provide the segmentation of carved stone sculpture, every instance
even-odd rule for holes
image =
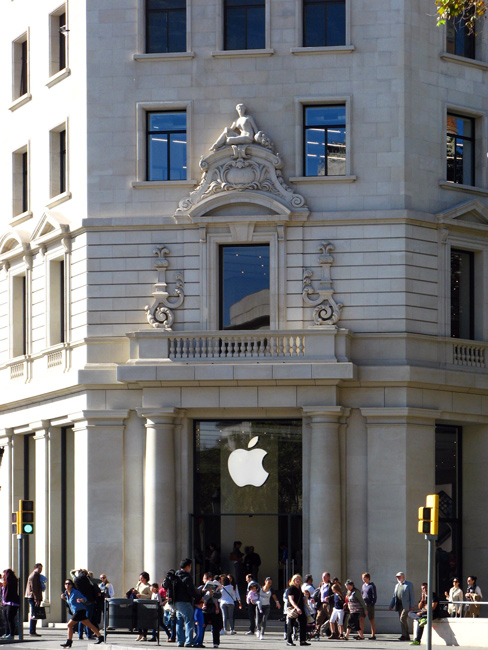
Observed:
[[[308,269],[304,270],[302,295],[304,302],[311,307],[315,307],[314,312],[314,320],[315,326],[323,327],[326,326],[335,326],[339,320],[343,305],[336,302],[333,296],[334,292],[332,285],[331,272],[330,270],[334,260],[331,254],[335,247],[329,242],[322,242],[318,249],[322,254],[318,257],[318,261],[322,268],[322,277],[317,290],[313,289],[311,279],[313,274],[312,270]]]
[[[280,208],[279,212],[304,218],[309,214],[304,197],[294,191],[285,182],[282,172],[283,163],[279,154],[275,152],[273,142],[263,131],[259,131],[253,118],[245,114],[245,105],[237,104],[237,110],[239,117],[230,127],[226,127],[217,140],[210,149],[211,153],[201,158],[200,165],[202,176],[198,187],[180,202],[175,214],[175,219],[191,219],[203,213],[203,209],[194,209],[200,204],[209,204],[211,198],[221,193],[233,193],[254,192],[257,200],[257,193],[263,197],[262,205],[273,205],[265,197],[270,197],[285,209]]]
[[[150,325],[155,328],[162,328],[166,330],[171,330],[174,320],[174,315],[173,310],[181,306],[184,300],[184,287],[183,274],[180,270],[176,274],[176,289],[171,297],[167,290],[166,273],[169,263],[166,258],[170,250],[162,245],[153,251],[158,258],[154,264],[158,272],[158,280],[154,287],[153,295],[154,299],[152,305],[145,307],[147,318]]]

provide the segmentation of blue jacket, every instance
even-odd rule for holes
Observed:
[[[81,610],[86,610],[86,599],[81,592],[73,588],[70,594],[66,591],[65,593],[66,597],[66,601],[68,604],[72,613],[73,614]],[[83,599],[83,602],[77,602],[78,599]]]
[[[406,580],[402,583],[398,583],[394,590],[393,597],[390,604],[390,608],[395,609],[395,597],[399,598],[402,604],[402,608],[409,611],[411,607],[414,607],[414,592],[412,583]]]

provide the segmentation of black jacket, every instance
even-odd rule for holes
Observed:
[[[175,583],[175,602],[187,602],[191,603],[195,600],[201,600],[201,595],[194,584],[191,574],[184,570],[181,569],[176,572],[177,579]]]

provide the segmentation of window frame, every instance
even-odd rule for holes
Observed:
[[[28,27],[25,32],[12,41],[12,102],[9,108],[12,112],[32,99],[30,88],[30,30]]]
[[[66,289],[69,284],[67,277],[68,263],[66,252],[58,247],[47,252],[45,256],[45,273],[47,289],[45,295],[46,333],[46,339],[45,344],[47,348],[65,344],[67,341],[67,323],[68,307],[67,309],[68,295]]]
[[[265,57],[273,55],[274,51],[271,47],[271,24],[270,20],[271,4],[271,0],[264,0],[265,16],[265,21],[264,25],[265,31],[265,41],[264,48],[255,49],[231,50],[224,49],[225,37],[225,0],[219,0],[217,6],[216,18],[217,22],[217,50],[211,52],[211,56],[220,58],[247,57]]]
[[[480,111],[446,102],[443,108],[443,115],[442,119],[439,123],[439,127],[442,131],[443,155],[439,163],[443,165],[439,186],[443,189],[465,192],[471,194],[478,194],[484,196],[488,196],[488,188],[486,184],[486,177],[488,169],[487,161],[487,157],[484,152],[488,149],[488,139],[486,134],[486,130],[488,125],[486,114]],[[475,129],[474,152],[475,161],[474,165],[476,186],[455,183],[447,180],[447,114],[454,114],[462,117],[473,118],[475,121]]]
[[[348,183],[356,181],[356,177],[351,171],[351,165],[352,155],[351,151],[352,135],[351,115],[352,105],[352,96],[342,95],[337,97],[329,96],[315,96],[295,97],[295,152],[295,170],[296,176],[290,178],[290,182],[303,182]],[[345,175],[337,176],[304,176],[305,162],[304,152],[305,152],[305,137],[304,107],[330,106],[328,105],[345,105],[346,118],[345,123],[346,164]]]
[[[280,238],[279,229],[267,232],[255,232],[254,227],[248,228],[246,237],[242,237],[242,231],[232,226],[229,233],[208,232],[204,239],[201,259],[202,263],[200,270],[202,291],[201,302],[202,324],[205,329],[219,331],[220,319],[220,267],[219,263],[220,247],[224,245],[244,245],[248,244],[269,245],[270,275],[269,281],[270,299],[270,323],[269,330],[284,329],[287,320],[286,303],[286,254]]]
[[[191,100],[183,102],[162,101],[146,102],[137,102],[136,107],[137,135],[136,172],[136,180],[132,182],[133,189],[142,189],[173,186],[192,186],[196,184],[196,180],[191,180],[193,168],[192,159],[192,125],[193,103]],[[186,111],[187,146],[187,180],[148,181],[146,176],[147,166],[147,131],[146,133],[147,120],[146,116],[148,112],[175,112],[178,111]]]
[[[254,242],[249,242],[247,243],[221,243],[219,246],[218,262],[219,266],[219,282],[218,286],[219,302],[218,316],[219,320],[219,331],[226,331],[230,332],[236,329],[242,329],[247,331],[246,327],[240,328],[224,327],[223,321],[224,315],[223,311],[224,309],[224,251],[226,248],[239,247],[254,248],[266,246],[268,249],[268,258],[270,258],[270,246],[268,243]],[[270,284],[271,280],[269,268],[268,277],[268,287],[270,298],[271,296],[271,289]],[[270,324],[268,327],[260,328],[259,329],[267,330],[270,329]],[[256,331],[256,327],[248,330],[249,331]],[[271,313],[270,313],[269,320],[271,325]],[[271,303],[269,303],[270,312],[271,312]]]
[[[68,1],[61,5],[49,15],[49,78],[46,84],[47,87],[52,87],[70,75],[69,60],[69,16]],[[63,32],[60,31],[63,26],[67,29]],[[63,15],[65,17],[63,25],[61,23]]]
[[[9,269],[9,286],[10,290],[9,311],[9,358],[12,359],[26,357],[29,353],[29,313],[30,309],[29,298],[29,292],[30,282],[26,265],[22,264],[14,269]],[[22,326],[19,328],[19,315]]]
[[[475,306],[476,284],[475,261],[475,252],[471,250],[461,248],[451,247],[450,252],[450,337],[452,338],[464,340],[475,340]],[[452,298],[453,294],[452,271],[453,253],[464,253],[468,255],[469,265],[469,274],[471,281],[469,285],[469,294],[468,298],[469,302],[469,314],[468,318],[469,332],[469,337],[455,336],[453,333],[453,319],[452,315],[453,303]],[[459,329],[461,329],[461,322],[459,319]]]
[[[450,111],[448,111],[446,115],[446,181],[452,183],[459,185],[461,184],[476,187],[476,138],[477,134],[476,121],[474,117]],[[449,136],[454,137],[454,178],[456,178],[456,173],[458,168],[456,164],[457,157],[456,154],[458,140],[471,143],[471,154],[470,158],[471,168],[471,174],[470,183],[459,183],[455,180],[449,180],[448,176],[447,149],[447,139]],[[448,132],[448,127],[449,117],[456,119],[470,120],[472,136],[456,135]],[[463,158],[463,182],[464,180],[464,156]]]
[[[12,221],[22,220],[32,215],[30,208],[30,166],[30,143],[29,142],[12,153]]]
[[[53,207],[71,198],[69,178],[69,139],[68,120],[67,120],[49,131],[50,144],[50,178],[49,199],[47,203],[47,207]],[[62,149],[62,135],[64,132],[64,156]]]
[[[185,5],[184,9],[149,9],[149,0],[144,0],[144,53],[152,55],[159,54],[180,54],[188,51],[188,4],[185,0]],[[149,41],[149,14],[176,13],[174,12],[184,13],[185,18],[184,41],[184,49],[178,50],[169,50],[169,23],[167,27],[167,47],[166,51],[162,50],[149,51],[148,45]]]
[[[185,135],[186,141],[185,153],[188,154],[188,148],[186,111],[182,110],[172,110],[168,111],[146,111],[146,181],[151,182],[163,182],[186,181],[187,179],[176,178],[171,178],[171,142],[170,135],[177,134]],[[167,146],[166,148],[168,164],[168,178],[164,179],[154,179],[150,178],[149,156],[150,146],[150,137],[154,132],[160,135],[164,134],[167,135]],[[151,131],[149,126],[151,115],[161,115],[165,113],[167,114],[174,113],[178,113],[185,114],[185,118],[186,126],[185,130],[177,129],[155,132]],[[186,165],[186,177],[188,177],[188,165]]]
[[[316,48],[320,47],[327,48],[345,47],[347,41],[346,35],[347,31],[347,13],[346,8],[347,0],[302,0],[302,33],[301,46],[307,48],[312,47]],[[316,6],[318,5],[323,5],[325,10],[325,26],[324,42],[319,45],[306,45],[306,10],[307,6]],[[333,45],[327,44],[327,21],[328,11],[327,7],[333,4],[338,4],[341,3],[344,5],[344,43]]]
[[[228,6],[229,0],[223,0],[223,50],[225,51],[246,50],[244,51],[266,49],[266,0],[254,0],[255,4],[254,6],[243,5],[230,8]],[[233,48],[227,47],[227,36],[228,32],[227,27],[227,18],[230,9],[243,9],[246,15],[245,24],[245,47],[239,48]],[[248,47],[248,40],[247,36],[249,21],[247,16],[248,12],[247,9],[258,8],[262,8],[264,12],[263,20],[264,42],[262,46],[263,47],[255,48]]]
[[[306,174],[307,160],[307,148],[306,132],[308,128],[320,129],[325,132],[325,149],[326,153],[325,160],[325,170],[327,173],[328,167],[327,142],[329,130],[333,125],[324,126],[320,125],[315,126],[306,124],[306,113],[308,108],[344,107],[344,112],[346,111],[346,107],[344,103],[338,104],[312,105],[303,105],[302,127],[303,127],[302,141],[303,151],[302,150],[303,164],[302,173],[305,178],[323,176],[319,174]],[[347,136],[347,132],[346,119],[343,126],[335,125],[338,128],[344,128],[344,140]],[[324,176],[330,177],[331,176],[337,176],[341,177],[347,174],[337,174],[335,175],[324,173]],[[347,164],[345,159],[345,165]]]
[[[477,56],[477,50],[476,35],[475,33],[469,34],[465,22],[461,16],[456,19],[450,19],[446,20],[445,35],[445,52],[450,55],[472,60],[476,60]],[[463,43],[464,45],[462,53],[455,52],[457,41],[456,37],[452,42],[454,43],[454,51],[449,51],[449,34],[450,30],[454,30],[455,35],[459,27],[463,29],[464,34]],[[472,55],[466,54],[466,40],[471,44],[472,50]],[[455,23],[460,23],[458,28]]]

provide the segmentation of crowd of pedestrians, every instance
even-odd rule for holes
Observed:
[[[263,640],[272,605],[280,611],[281,604],[270,577],[266,577],[261,585],[257,578],[260,562],[259,557],[251,546],[246,549],[253,571],[243,576],[242,598],[235,577],[229,574],[204,573],[201,586],[195,586],[192,575],[192,559],[186,558],[181,562],[179,570],[169,572],[161,585],[151,582],[148,572],[141,572],[137,584],[126,593],[127,598],[158,601],[159,627],[166,633],[168,642],[184,647],[204,648],[204,632],[209,631],[214,649],[219,647],[221,636],[235,633],[235,614],[246,606],[249,622],[248,634]],[[347,579],[343,585],[326,570],[318,586],[314,586],[313,575],[293,575],[283,594],[284,636],[287,646],[294,646],[297,640],[302,647],[310,645],[309,641],[324,636],[331,640],[352,638],[364,641],[365,618],[369,619],[371,631],[369,639],[376,640],[375,608],[378,591],[368,572],[362,573],[362,586],[356,586],[353,580]],[[71,578],[66,579],[61,597],[69,610],[68,633],[63,648],[71,648],[75,630],[79,637],[95,638],[97,644],[103,641],[100,628],[104,599],[114,597],[114,588],[103,572],[97,580],[86,569],[71,570]],[[420,598],[416,607],[413,586],[402,570],[396,574],[396,583],[389,609],[398,613],[402,641],[410,641],[409,618],[417,622],[416,633],[411,645],[420,645],[423,629],[427,621],[427,583],[422,584]],[[465,593],[455,577],[451,588],[444,594],[448,604],[447,610],[435,592],[432,596],[432,618],[457,617],[478,617],[482,595],[475,576],[469,576]],[[13,569],[5,569],[0,580],[5,634],[2,639],[14,640],[20,600],[20,585]],[[43,565],[37,562],[27,579],[24,596],[29,605],[29,636],[38,637],[37,620],[43,617],[43,594],[48,580],[42,575]],[[138,629],[136,641],[156,642],[159,637],[159,629]],[[231,555],[234,566],[244,566],[240,556],[240,542],[236,542]],[[213,568],[218,568],[218,560],[213,549]]]

